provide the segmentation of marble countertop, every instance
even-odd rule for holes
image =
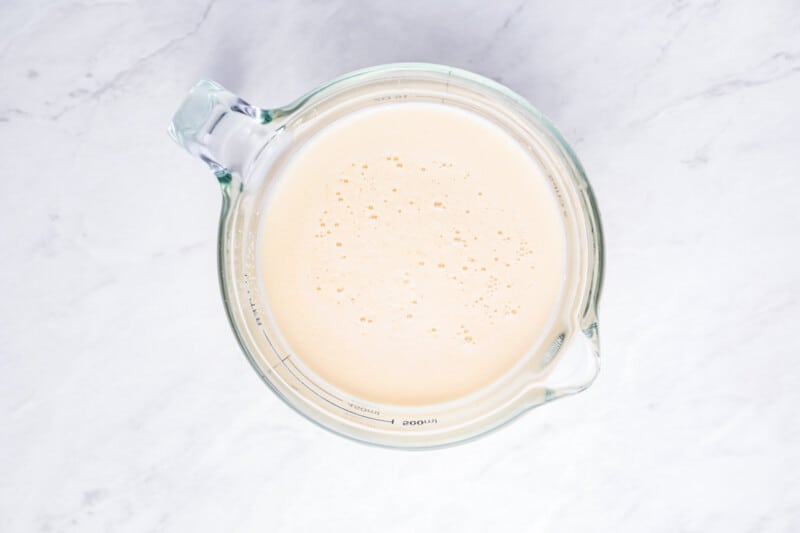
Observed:
[[[0,531],[12,532],[270,531],[433,532],[485,531],[774,533],[800,531],[800,276],[798,240],[800,225],[800,5],[789,0],[486,2],[393,2],[117,1],[5,0],[0,8],[0,158],[3,162],[0,285]],[[532,412],[504,430],[467,445],[434,452],[409,453],[371,448],[329,434],[303,420],[272,395],[241,356],[226,321],[216,285],[215,245],[219,192],[210,173],[166,138],[165,124],[188,89],[200,78],[213,78],[258,105],[282,104],[323,81],[359,67],[404,60],[444,63],[476,71],[512,87],[551,117],[575,147],[596,189],[607,239],[607,272],[600,318],[604,370],[591,390]]]

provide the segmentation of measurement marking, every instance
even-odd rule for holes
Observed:
[[[291,353],[284,356],[286,357],[280,358],[279,362],[278,362],[271,366],[271,370],[274,371],[276,367],[277,367],[283,363],[285,363],[286,360],[290,358],[292,354]]]
[[[282,363],[286,366],[285,361],[289,359],[293,355],[290,353],[285,356],[286,357],[280,358],[279,362],[275,364],[270,368],[273,370]],[[277,353],[277,351],[264,330],[262,329],[262,333],[269,344],[271,349]],[[313,383],[313,380],[309,379],[297,366],[293,364],[296,370],[309,382]],[[339,401],[345,403],[342,399],[326,391],[325,392]]]
[[[298,378],[286,364],[285,366],[288,371],[302,384],[311,392],[320,398],[333,406],[352,414],[361,417],[372,420],[393,424],[395,420],[389,420],[372,417],[350,410],[337,404],[326,398],[313,389],[307,384],[303,381]]]
[[[278,353],[265,331],[261,329],[262,334],[272,350],[277,355]],[[274,371],[275,368],[289,358],[293,354],[290,353],[281,359],[279,355],[280,360],[279,362],[271,366],[271,371]]]
[[[292,363],[293,366],[300,374],[304,378],[310,383],[313,383],[318,388],[330,396],[343,403],[345,403],[343,399],[338,397],[330,392],[323,389],[314,383],[314,381],[308,378],[292,360]],[[288,355],[287,358],[288,360]]]
[[[288,354],[272,367],[272,370],[280,364],[283,363],[284,366],[295,379],[314,394],[323,400],[336,407],[354,415],[368,419],[393,424],[395,423],[394,419],[390,420],[372,417],[353,411],[335,403],[322,395],[312,388],[304,381],[299,378],[285,362],[290,358],[292,354]],[[261,331],[268,343],[275,353],[277,353],[272,343],[266,333],[262,329]],[[293,365],[303,377],[307,378],[293,363]],[[335,396],[331,395],[332,396],[341,402],[344,401]]]

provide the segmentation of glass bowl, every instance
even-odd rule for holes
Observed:
[[[177,143],[209,165],[221,186],[223,202],[219,228],[218,251],[219,276],[225,309],[242,350],[257,374],[284,402],[311,421],[338,434],[367,443],[402,448],[430,448],[462,442],[498,428],[529,409],[589,387],[599,371],[597,308],[602,276],[603,250],[598,210],[583,169],[563,137],[541,113],[509,89],[479,75],[446,66],[410,63],[385,65],[353,72],[320,86],[284,108],[256,108],[212,81],[202,81],[191,91],[174,116],[168,132]],[[509,372],[488,386],[456,400],[428,405],[403,406],[374,403],[336,388],[309,369],[284,341],[270,313],[258,267],[258,238],[270,184],[278,178],[292,156],[322,128],[351,113],[388,102],[429,102],[456,107],[476,114],[503,128],[528,152],[546,178],[559,205],[566,236],[566,266],[560,300],[545,331]]]

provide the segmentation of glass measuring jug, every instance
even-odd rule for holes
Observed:
[[[173,117],[169,132],[176,142],[209,165],[222,186],[223,202],[219,234],[219,274],[226,311],[242,349],[255,370],[279,397],[301,414],[332,431],[368,443],[407,448],[435,447],[462,441],[494,429],[528,409],[586,388],[594,380],[599,368],[596,310],[602,271],[602,240],[597,209],[583,170],[563,138],[546,119],[519,96],[486,78],[453,68],[423,64],[393,64],[357,71],[321,86],[287,106],[269,109],[256,108],[211,81],[198,83]],[[288,171],[301,154],[335,124],[388,105],[407,106],[424,104],[451,109],[477,117],[502,131],[534,163],[557,207],[564,238],[564,267],[557,302],[550,307],[548,319],[532,344],[518,354],[512,367],[488,383],[455,397],[414,402],[378,398],[361,393],[321,374],[296,351],[297,336],[292,341],[275,318],[281,314],[268,294],[260,252],[265,224],[275,197],[275,188],[292,176]],[[309,336],[316,325],[308,323]]]

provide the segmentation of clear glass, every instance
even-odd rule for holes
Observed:
[[[328,430],[367,443],[404,448],[428,448],[463,442],[502,426],[523,412],[557,398],[584,390],[593,382],[599,370],[597,306],[601,286],[603,255],[601,228],[596,204],[582,167],[562,136],[540,112],[507,88],[475,74],[444,66],[425,64],[391,64],[357,71],[325,84],[287,106],[269,109],[254,107],[213,82],[201,81],[190,93],[173,118],[168,132],[177,143],[208,164],[222,186],[223,199],[218,244],[219,277],[226,311],[243,352],[263,381],[293,409]],[[389,101],[435,102],[458,107],[480,115],[501,126],[527,150],[545,173],[560,205],[567,238],[567,271],[559,308],[553,310],[550,326],[527,355],[522,354],[516,366],[494,384],[455,401],[416,407],[375,404],[336,389],[314,374],[283,342],[273,321],[261,283],[257,259],[257,243],[267,191],[295,152],[321,128],[350,113]]]

